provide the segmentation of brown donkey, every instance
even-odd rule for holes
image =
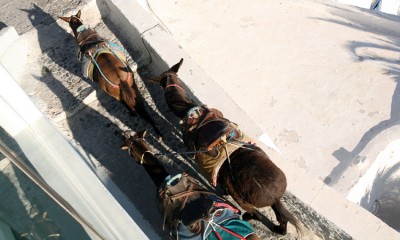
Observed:
[[[240,219],[239,211],[232,205],[224,199],[210,192],[195,179],[185,173],[169,176],[167,172],[156,156],[151,150],[144,138],[146,133],[145,131],[134,133],[127,131],[124,134],[124,145],[122,149],[128,150],[130,155],[136,160],[136,162],[143,165],[145,169],[159,189],[157,197],[160,209],[164,214],[164,224],[169,225],[170,235],[170,239],[199,239],[200,235],[204,239],[225,239],[260,240],[249,223]]]
[[[251,139],[242,132],[237,125],[224,118],[222,113],[216,109],[209,108],[204,105],[195,104],[185,91],[177,75],[178,70],[182,64],[184,59],[159,76],[150,79],[151,82],[158,82],[164,88],[166,101],[169,107],[178,117],[183,118],[181,122],[182,126],[184,143],[190,149],[197,152],[195,158],[207,179],[215,186],[218,181],[247,213],[242,217],[256,219],[263,222],[266,226],[270,225],[263,220],[263,216],[256,208],[271,206],[280,225],[272,227],[274,232],[281,234],[287,234],[287,222],[290,221],[296,228],[297,232],[301,235],[301,230],[297,219],[281,204],[281,199],[286,190],[287,184],[285,174],[274,164],[263,150],[253,144]]]
[[[74,34],[79,50],[78,57],[82,64],[83,75],[88,78],[96,82],[100,85],[101,89],[117,100],[125,103],[129,110],[135,114],[137,113],[153,126],[156,133],[161,137],[161,133],[148,113],[145,108],[143,100],[135,83],[133,73],[129,66],[124,53],[126,51],[123,47],[107,41],[91,28],[84,24],[81,19],[81,11],[79,10],[77,14],[70,17],[58,17],[68,23]]]

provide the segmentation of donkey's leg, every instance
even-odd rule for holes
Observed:
[[[279,226],[277,226],[266,217],[254,207],[250,205],[248,205],[252,207],[248,207],[245,213],[243,213],[242,218],[242,219],[247,221],[251,220],[255,220],[260,222],[272,231],[276,232],[276,230],[275,229]],[[243,208],[242,205],[241,207]]]
[[[257,210],[254,207],[253,209],[249,211],[247,209],[246,211],[242,216],[243,220],[253,220],[251,219],[256,220],[262,222],[263,222],[263,218],[261,213]]]
[[[279,225],[274,227],[275,232],[284,235],[287,233],[287,227],[288,219],[286,214],[285,214],[287,211],[282,204],[280,200],[279,199],[276,203],[271,206],[273,210],[275,213],[277,220],[279,223]]]
[[[142,100],[141,100],[137,102],[135,108],[138,114],[152,126],[155,132],[159,137],[163,137],[162,133],[160,131],[156,125],[154,121],[151,117],[149,113],[147,111]]]

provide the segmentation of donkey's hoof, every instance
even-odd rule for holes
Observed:
[[[246,221],[253,220],[258,220],[255,216],[255,215],[248,212],[246,212],[242,215],[242,219]]]
[[[286,235],[287,233],[287,229],[285,227],[279,226],[274,226],[273,231],[278,234],[282,235]]]

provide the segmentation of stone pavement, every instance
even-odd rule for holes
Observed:
[[[149,1],[149,13],[154,12],[180,45],[232,98],[259,127],[272,138],[285,157],[312,176],[320,178],[344,195],[373,162],[380,151],[398,136],[396,112],[390,113],[390,104],[394,110],[399,105],[395,94],[398,58],[398,33],[393,30],[398,24],[398,19],[326,2],[288,1],[284,3],[255,1],[250,7],[245,1],[239,1],[234,5],[222,2],[168,1],[159,2]],[[25,30],[35,25],[35,29],[23,37],[29,39],[38,34],[38,47],[30,57],[35,63],[33,74],[41,75],[36,83],[25,85],[27,91],[40,107],[60,128],[69,139],[82,147],[87,154],[99,160],[98,167],[110,172],[113,180],[136,206],[142,206],[142,214],[156,227],[159,223],[152,210],[144,207],[145,203],[134,193],[140,191],[150,197],[149,184],[141,186],[134,183],[148,178],[139,168],[130,164],[122,164],[111,160],[116,156],[123,161],[128,158],[117,150],[103,151],[120,144],[113,136],[126,126],[135,130],[146,127],[146,123],[132,122],[124,110],[108,98],[101,95],[82,109],[79,103],[92,94],[90,84],[81,80],[78,65],[68,59],[74,59],[73,53],[64,52],[65,48],[73,49],[73,42],[55,22],[33,21],[39,17],[29,17]],[[95,23],[96,28],[107,36],[118,41],[113,35],[121,36],[113,25],[104,19],[105,24]],[[35,9],[31,6],[30,16],[48,16],[44,19],[54,19],[54,15],[47,13],[42,8],[53,9],[46,5]],[[179,146],[179,138],[173,132],[165,141],[171,146]],[[213,99],[201,99],[211,106],[221,103],[216,95]],[[92,140],[102,136],[112,140],[100,145]],[[159,91],[149,86],[152,97],[161,95]],[[60,33],[55,39],[47,40],[48,34]],[[107,128],[99,136],[97,125]],[[136,61],[136,53],[133,48],[130,52]],[[128,170],[135,173],[131,176],[124,174]],[[162,149],[163,143],[152,142]],[[166,114],[165,106],[161,106],[160,111]],[[313,187],[305,184],[304,191]],[[144,76],[155,73],[143,72]],[[370,25],[373,19],[377,25]],[[191,64],[185,61],[184,67]],[[75,111],[76,106],[83,110]],[[114,28],[113,33],[107,28]]]
[[[149,0],[147,7],[182,47],[235,101],[274,141],[286,158],[346,196],[351,188],[366,171],[385,147],[400,137],[400,115],[398,110],[400,106],[399,70],[400,17],[354,8],[328,1],[252,1],[238,0],[233,4],[229,1],[167,1]]]

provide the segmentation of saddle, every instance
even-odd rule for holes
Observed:
[[[207,197],[211,195],[216,196],[216,195],[210,192],[196,180],[192,177],[185,173],[172,176],[174,177],[169,176],[161,186],[157,197],[159,210],[164,213],[164,222],[163,229],[166,223],[171,229],[181,222],[185,225],[188,226],[192,224],[196,221],[203,218],[207,218],[210,216],[210,212],[213,206],[213,200]]]
[[[234,127],[230,121],[224,118],[222,113],[219,110],[207,108],[205,105],[195,107],[188,111],[187,115],[183,122],[184,134],[184,140],[189,146],[193,150],[205,150],[210,151],[222,141],[220,140],[226,139],[226,137],[234,131]]]
[[[223,239],[230,239],[233,231],[235,235],[246,236],[255,232],[247,222],[239,221],[240,217],[240,210],[234,207],[231,203],[209,191],[199,182],[188,174],[184,173],[173,176],[168,176],[160,188],[157,197],[158,206],[160,210],[164,215],[164,228],[166,223],[170,230],[170,239],[196,240],[205,239],[214,239],[209,235],[218,230],[213,230],[213,228],[208,226],[207,222],[213,222],[214,226],[220,224],[229,229],[228,234],[224,231],[216,233],[220,236],[227,236]],[[236,226],[230,227],[225,223],[230,223]]]
[[[81,25],[77,30],[78,33],[77,38],[78,45],[77,46],[77,52],[78,58],[82,63],[82,72],[84,77],[93,80],[93,71],[95,67],[95,63],[98,57],[102,54],[113,54],[122,61],[127,64],[126,51],[123,47],[109,41],[101,37],[92,29],[86,25]]]
[[[240,143],[232,144],[226,144],[230,141],[252,142],[252,140],[245,135],[238,129],[237,125],[224,118],[222,113],[219,110],[207,108],[205,105],[195,107],[188,111],[187,116],[182,120],[183,134],[183,139],[185,143],[191,150],[198,151],[195,156],[196,162],[200,165],[203,175],[216,187],[218,172],[222,165],[229,156],[232,153],[240,147]]]

